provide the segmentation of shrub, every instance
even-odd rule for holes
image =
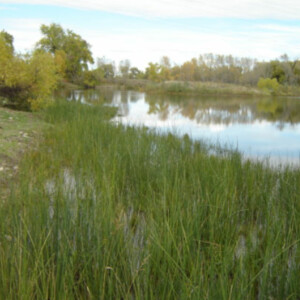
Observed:
[[[260,78],[257,85],[258,87],[258,88],[272,92],[276,92],[280,86],[276,78],[270,79],[272,78]]]
[[[6,105],[12,106],[19,109],[27,109],[38,110],[48,105],[51,101],[51,96],[52,92],[56,86],[58,78],[57,68],[54,59],[52,55],[40,50],[34,51],[33,53],[22,56],[14,54],[13,50],[9,47],[4,39],[0,37],[0,96],[6,99]]]

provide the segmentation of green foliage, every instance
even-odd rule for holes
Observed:
[[[14,55],[13,50],[13,46],[9,43],[0,34],[0,96],[1,96],[7,99],[7,104],[17,108],[37,110],[47,106],[51,101],[51,95],[58,79],[56,66],[53,57],[49,54],[40,50],[24,56]]]
[[[7,32],[3,30],[0,33],[0,39],[1,39],[5,42],[6,46],[10,49],[12,53],[14,52],[14,48],[13,44],[14,40],[13,36]]]
[[[181,67],[181,75],[180,75],[182,80],[187,81],[192,81],[194,80],[195,66],[192,62],[185,62]]]
[[[66,54],[64,50],[56,50],[54,55],[54,59],[56,67],[57,72],[61,78],[64,78],[66,74],[66,58],[67,60]]]
[[[88,63],[94,63],[90,49],[90,45],[79,35],[70,30],[65,30],[58,24],[53,23],[48,26],[46,25],[41,25],[41,32],[44,36],[37,44],[38,47],[54,55],[57,54],[57,51],[62,51],[66,54],[62,56],[64,56],[65,62],[65,70],[66,78],[77,83],[81,78],[84,71],[88,70]]]
[[[176,94],[187,93],[192,92],[192,91],[188,86],[186,82],[184,83],[179,83],[181,82],[175,83],[175,82],[165,86],[165,88],[167,92],[172,94],[172,93]]]
[[[100,84],[104,77],[103,72],[102,70],[97,68],[98,69],[84,71],[82,76],[83,78],[83,86],[86,88],[94,88],[98,85]]]
[[[8,80],[6,79],[7,73],[11,68],[11,66],[13,58],[13,52],[10,46],[8,45],[6,40],[2,33],[0,35],[0,78],[0,82],[3,81]]]
[[[50,54],[39,50],[34,52],[27,62],[28,64],[27,78],[29,79],[30,83],[30,88],[29,99],[30,105],[32,110],[38,110],[47,106],[51,103],[51,95],[56,86],[58,77],[56,71],[57,71],[54,59]]]
[[[160,77],[159,72],[160,74],[160,68],[161,68],[159,64],[150,62],[148,65],[148,67],[146,69],[146,75],[145,73],[146,78],[153,81],[158,82],[160,81]]]
[[[99,75],[102,74],[101,77],[103,79],[112,79],[115,77],[116,73],[115,66],[113,62],[107,61],[104,57],[102,58],[97,60],[97,69],[99,73]]]
[[[88,63],[94,63],[90,49],[90,45],[78,35],[69,30],[68,29],[66,39],[63,50],[65,51],[67,57],[66,60],[66,72],[67,78],[74,80],[78,79],[84,70],[88,70]]]
[[[285,72],[283,68],[283,65],[278,61],[272,61],[270,62],[271,72],[271,78],[276,79],[277,82],[281,84],[285,82],[286,80],[286,76]]]
[[[160,66],[160,74],[161,80],[166,81],[171,79],[171,63],[169,57],[165,56],[164,55],[161,59]]]
[[[129,78],[132,79],[143,79],[144,77],[144,73],[136,67],[132,67],[131,69],[130,67]]]
[[[58,50],[63,50],[65,41],[65,33],[63,29],[60,25],[53,23],[49,26],[45,25],[41,25],[40,30],[43,36],[44,36],[38,43],[38,45],[46,51],[51,53],[54,54]]]
[[[129,77],[130,67],[130,61],[126,59],[126,60],[121,61],[119,65],[119,71],[121,74],[122,78],[128,79],[127,78]]]
[[[274,93],[277,91],[280,86],[276,78],[270,79],[272,78],[260,78],[257,85],[259,89],[267,90]]]

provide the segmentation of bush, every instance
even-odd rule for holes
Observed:
[[[13,50],[0,35],[0,96],[6,99],[6,105],[19,109],[25,109],[38,110],[48,105],[52,101],[51,96],[52,92],[56,86],[58,78],[57,68],[54,59],[52,55],[40,50],[34,51],[33,53],[22,56],[14,54]]]
[[[270,79],[272,78],[260,78],[257,85],[258,87],[258,88],[269,91],[274,93],[275,91],[276,93],[280,86],[276,78]]]

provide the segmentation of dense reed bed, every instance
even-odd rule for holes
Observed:
[[[181,139],[172,135],[162,136],[143,128],[132,128],[107,122],[114,112],[111,108],[60,102],[45,112],[45,118],[54,125],[46,132],[38,150],[30,152],[23,160],[18,180],[12,184],[10,197],[0,205],[0,299],[245,299],[300,299],[299,277],[300,273],[300,170],[287,168],[273,169],[259,163],[243,162],[240,154],[234,151],[228,153],[217,148],[213,156],[208,146],[199,142],[193,142],[187,137]]]

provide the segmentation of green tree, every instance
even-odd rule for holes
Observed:
[[[90,45],[78,35],[69,30],[68,29],[67,37],[64,46],[63,50],[65,51],[66,55],[66,74],[68,79],[75,81],[79,79],[82,74],[83,70],[88,70],[88,63],[94,63],[90,49]]]
[[[263,89],[269,91],[273,93],[277,91],[280,85],[277,80],[276,78],[270,79],[272,78],[260,78],[257,85],[259,87],[257,88]]]
[[[2,39],[5,43],[8,48],[8,50],[9,48],[12,54],[14,52],[14,48],[13,44],[14,40],[13,36],[7,32],[3,30],[0,33],[0,39]]]
[[[146,78],[153,81],[160,81],[160,66],[159,64],[150,62],[148,65],[148,67],[146,69]]]
[[[97,71],[98,69],[100,74],[100,71],[103,75],[103,78],[106,79],[113,79],[115,76],[116,72],[115,63],[108,60],[104,57],[101,58],[98,58],[97,63]]]
[[[130,67],[129,78],[132,79],[142,79],[144,77],[144,73],[136,67],[132,67],[131,69]]]
[[[32,53],[23,56],[13,54],[13,45],[2,35],[0,35],[0,96],[6,99],[8,105],[23,109],[29,109],[36,110],[46,106],[51,102],[51,94],[57,83],[57,72],[55,62],[52,55],[42,50],[37,50]],[[13,38],[9,40],[13,41]]]
[[[11,48],[9,44],[8,44],[3,32],[1,32],[0,37],[0,83],[2,80],[2,85],[6,80],[7,73],[11,67],[13,57],[13,53]]]
[[[54,55],[54,59],[56,67],[57,73],[61,76],[59,77],[64,78],[66,74],[66,58],[67,60],[66,54],[64,50],[56,50]]]
[[[27,62],[27,77],[29,80],[30,86],[29,90],[28,101],[32,110],[38,110],[50,104],[52,100],[52,92],[56,86],[58,77],[57,76],[55,61],[51,54],[40,50],[36,50],[29,58]]]
[[[171,63],[169,57],[165,56],[164,55],[161,59],[160,66],[160,76],[162,80],[170,80],[171,78]]]
[[[130,61],[127,59],[125,60],[120,61],[119,66],[119,72],[120,72],[122,77],[126,79],[127,78],[129,77],[130,65]]]
[[[37,44],[38,48],[42,49],[54,55],[59,51],[64,51],[65,55],[65,70],[66,78],[72,81],[79,81],[82,77],[84,71],[88,70],[88,63],[94,63],[90,49],[90,45],[79,35],[70,30],[64,30],[60,25],[53,23],[48,26],[43,24],[41,27],[41,32],[44,36]]]
[[[171,72],[171,76],[172,80],[178,80],[180,79],[180,75],[181,69],[179,65],[176,65],[172,67],[170,71]]]
[[[181,80],[188,81],[192,81],[194,78],[195,71],[195,67],[193,63],[188,61],[189,62],[185,62],[181,67],[181,74],[180,76]]]
[[[66,33],[60,25],[53,23],[48,26],[43,24],[42,26],[41,24],[40,30],[42,34],[44,37],[38,42],[38,46],[46,51],[52,53],[54,55],[57,50],[63,50],[66,37]]]
[[[271,78],[276,78],[279,83],[284,83],[286,81],[286,77],[285,72],[281,63],[277,60],[270,62],[271,70]]]

